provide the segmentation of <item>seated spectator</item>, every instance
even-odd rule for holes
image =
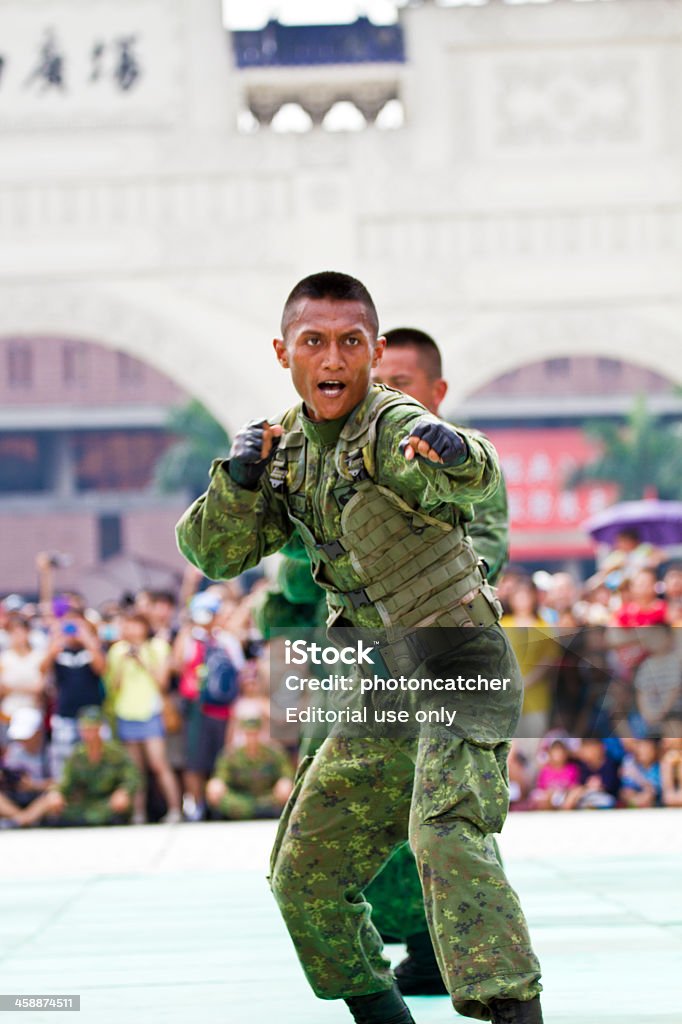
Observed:
[[[20,823],[24,825],[34,824],[46,816],[58,824],[84,826],[100,826],[129,823],[133,807],[133,798],[140,785],[140,773],[119,742],[102,739],[103,713],[99,705],[81,709],[78,719],[79,732],[82,742],[66,761],[60,788],[51,790],[33,802],[21,815]]]
[[[43,728],[43,715],[35,708],[19,708],[12,717],[8,731],[8,743],[4,760],[4,768],[14,777],[13,791],[8,794],[19,807],[26,807],[38,796],[48,790],[53,785],[49,770],[47,752]]]
[[[50,754],[51,773],[53,778],[60,779],[65,761],[70,755],[78,742],[77,716],[82,707],[102,704],[104,697],[102,678],[105,667],[105,658],[96,629],[78,611],[68,611],[63,617],[55,621],[50,631],[50,642],[41,664],[41,670],[47,676],[51,671],[56,695],[56,706],[51,718],[51,730],[52,734]]]
[[[45,688],[41,669],[42,653],[33,648],[30,642],[30,629],[28,621],[20,615],[13,614],[8,617],[6,628],[8,647],[0,652],[0,714],[2,718],[0,725],[0,745],[2,747],[9,721],[18,708],[27,707],[42,709],[42,700]]]
[[[577,808],[608,809],[616,806],[620,783],[617,764],[608,754],[604,743],[599,739],[587,738],[582,741],[578,753],[578,763],[580,771],[580,784],[568,794],[564,806],[566,810]]]
[[[571,758],[570,752],[566,744],[560,739],[555,739],[550,743],[546,763],[541,767],[537,777],[536,786],[531,797],[533,805],[539,809],[559,809],[563,808],[571,791],[580,784],[580,768]]]
[[[261,737],[263,722],[257,718],[241,723],[245,736],[245,744],[231,751],[224,751],[217,760],[215,774],[208,782],[206,788],[206,801],[216,817],[228,819],[278,818],[291,792],[293,774],[290,762],[282,750],[273,743],[264,742]]]
[[[659,624],[639,631],[641,645],[648,654],[636,671],[634,681],[638,709],[645,736],[657,735],[682,736],[682,654],[676,645],[672,627],[667,624]]]
[[[664,738],[661,742],[662,755],[660,760],[661,772],[662,800],[663,805],[667,807],[682,807],[682,738]]]
[[[121,619],[121,640],[113,644],[107,655],[106,669],[107,687],[111,693],[116,720],[116,733],[143,776],[145,765],[155,775],[167,806],[167,813],[163,821],[173,823],[182,820],[180,788],[166,756],[162,710],[162,695],[168,687],[170,671],[170,647],[166,641],[152,636],[150,623],[143,614],[131,609]],[[135,799],[135,823],[142,823],[146,818],[146,787],[140,784],[137,788]]]
[[[508,761],[510,805],[511,809],[526,809],[526,800],[531,791],[534,772],[530,760],[524,753],[522,747],[518,740],[512,739]]]
[[[5,768],[1,748],[0,749],[0,829],[16,827],[21,824],[21,809],[11,796],[16,786],[17,778],[15,774]]]
[[[658,741],[654,739],[641,739],[636,742],[634,751],[626,754],[620,769],[621,783],[620,798],[627,807],[653,807],[659,803],[661,796],[661,777],[659,761],[659,748]]]

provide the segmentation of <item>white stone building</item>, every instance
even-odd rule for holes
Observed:
[[[682,0],[555,0],[551,3],[441,8],[431,2],[405,8],[400,21],[405,59],[282,66],[276,63],[238,68],[217,0],[6,0],[0,7],[0,337],[70,337],[119,349],[147,361],[203,401],[231,429],[252,416],[282,410],[292,395],[270,349],[283,299],[296,278],[320,268],[337,267],[363,278],[374,294],[385,326],[411,322],[430,330],[443,346],[453,399],[462,399],[492,378],[533,360],[579,354],[624,358],[682,383]],[[353,101],[369,122],[364,130],[331,133],[320,125],[337,99]],[[315,127],[304,133],[278,134],[270,124],[279,104],[295,100],[308,110]],[[374,120],[384,103],[397,100],[405,113],[402,127],[384,131]],[[239,132],[248,109],[261,124],[257,131]]]

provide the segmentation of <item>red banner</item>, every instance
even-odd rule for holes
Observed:
[[[593,460],[597,449],[595,443],[588,439],[579,428],[570,427],[494,429],[486,432],[498,450],[508,490],[510,511],[512,558],[534,558],[589,557],[594,549],[590,539],[580,528],[581,522],[617,500],[618,489],[614,484],[597,482],[569,488],[567,481],[575,469]]]

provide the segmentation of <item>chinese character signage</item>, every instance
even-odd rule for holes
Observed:
[[[178,0],[19,0],[5,0],[0,6],[0,127],[28,128],[103,125],[153,124],[173,121],[176,112],[183,65]]]
[[[492,429],[486,432],[498,449],[508,489],[511,522],[512,556],[529,558],[534,557],[589,556],[594,549],[588,537],[581,530],[581,522],[617,500],[617,490],[613,484],[595,482],[571,489],[566,482],[576,468],[591,461],[595,454],[595,446],[577,427],[544,428]]]

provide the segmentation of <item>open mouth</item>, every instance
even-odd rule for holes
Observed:
[[[336,380],[321,381],[317,386],[322,393],[329,397],[335,397],[341,394],[345,390],[346,386],[343,382]]]

